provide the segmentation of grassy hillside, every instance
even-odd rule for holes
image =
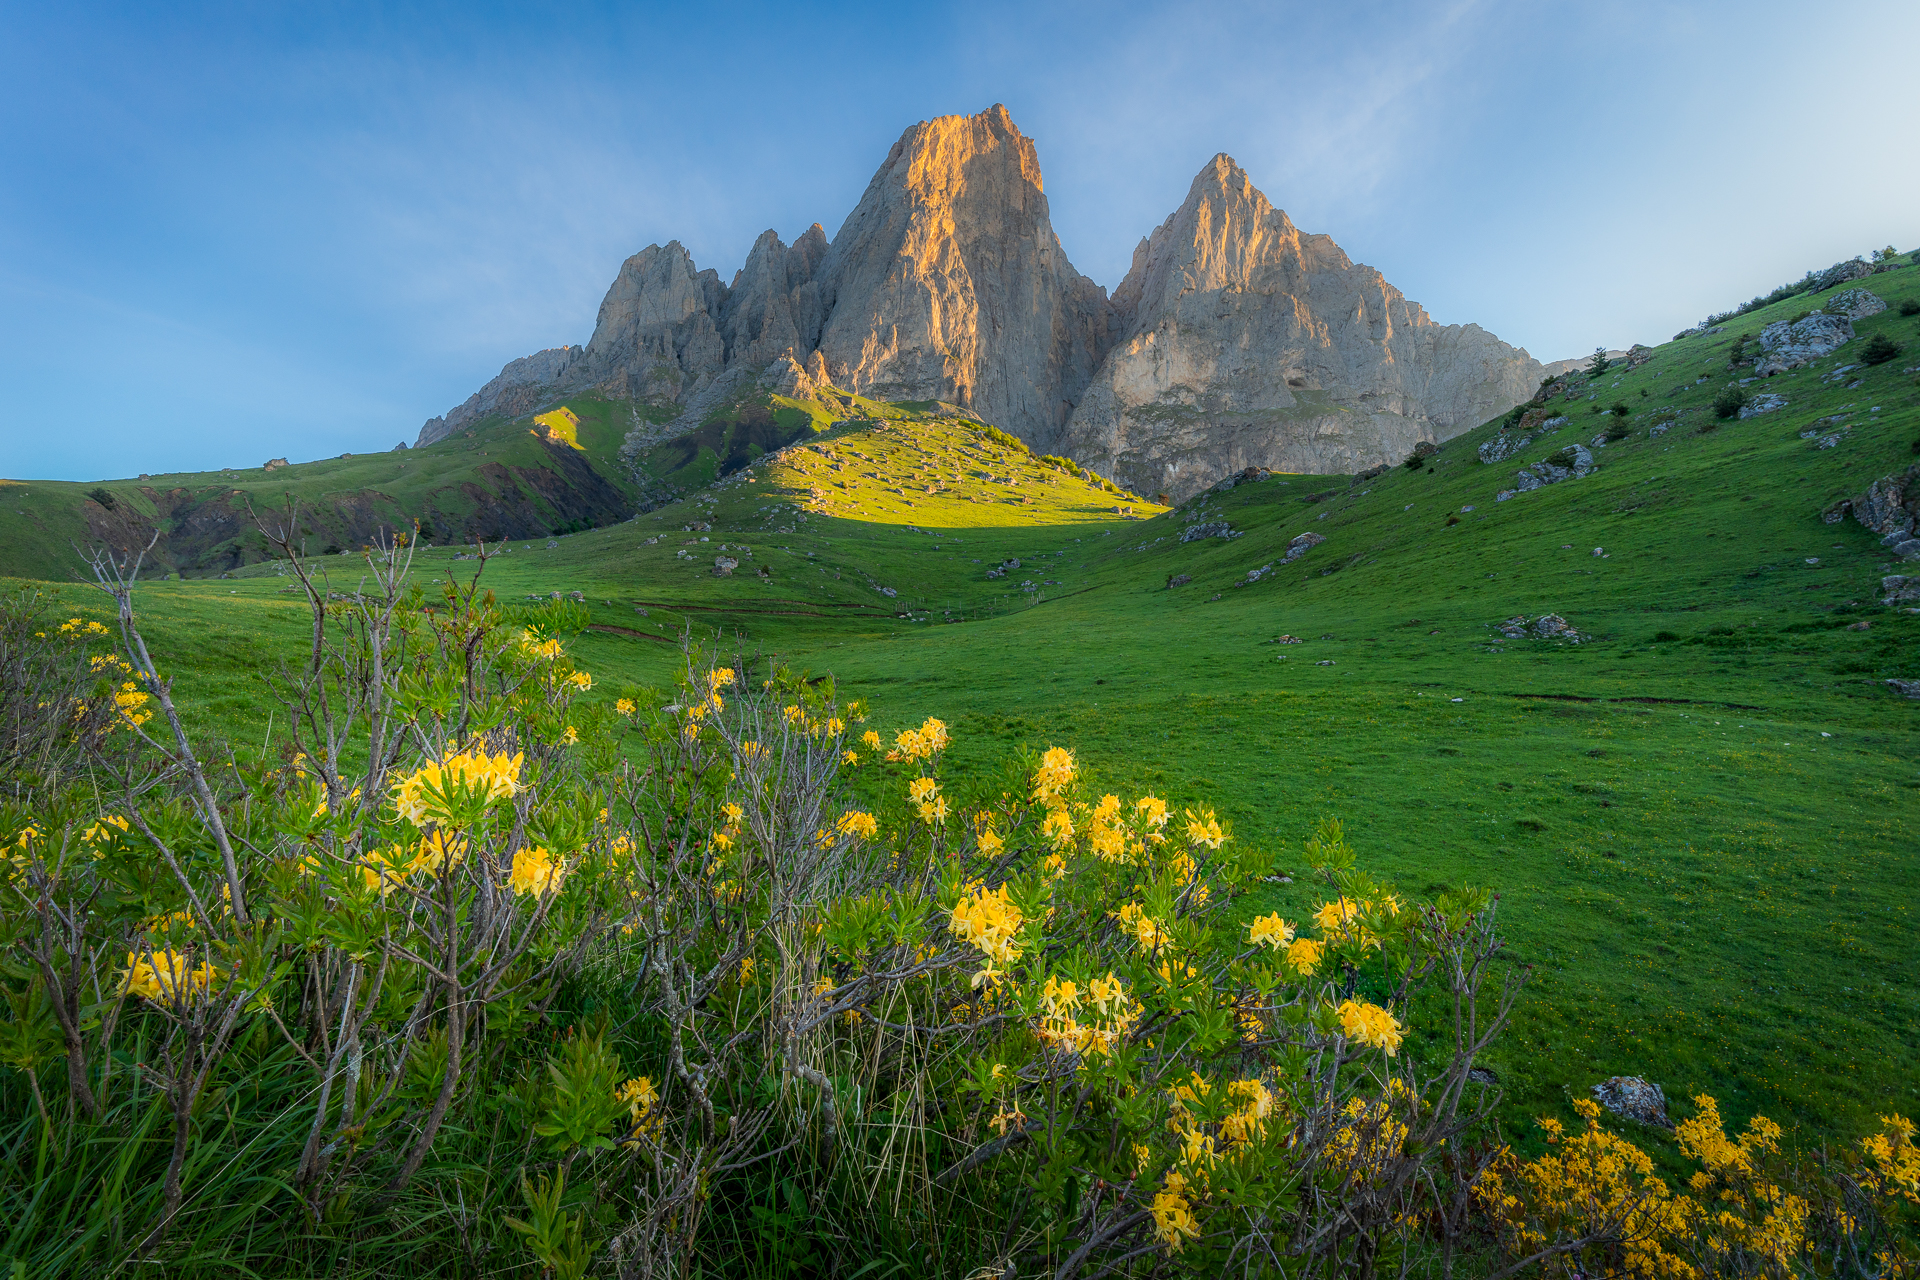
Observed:
[[[1072,744],[1104,783],[1217,806],[1244,840],[1293,852],[1323,814],[1344,817],[1366,864],[1417,892],[1470,883],[1499,887],[1514,957],[1536,972],[1518,1023],[1493,1063],[1508,1091],[1509,1120],[1560,1111],[1605,1075],[1648,1075],[1674,1099],[1711,1091],[1736,1125],[1757,1109],[1816,1136],[1864,1131],[1873,1113],[1920,1108],[1914,902],[1920,898],[1916,705],[1889,690],[1888,677],[1920,677],[1920,615],[1879,604],[1881,575],[1899,571],[1869,531],[1821,512],[1913,462],[1920,437],[1920,320],[1898,310],[1920,296],[1920,269],[1862,282],[1893,305],[1830,359],[1751,387],[1785,397],[1785,407],[1740,421],[1713,416],[1734,343],[1821,300],[1788,298],[1553,400],[1569,421],[1496,466],[1476,456],[1499,422],[1450,443],[1424,465],[1367,479],[1273,475],[1163,511],[928,406],[857,406],[865,418],[828,429],[810,414],[795,445],[737,419],[673,467],[650,455],[655,477],[729,473],[719,483],[622,524],[546,541],[517,534],[484,577],[508,601],[581,592],[595,628],[575,646],[606,696],[671,678],[681,633],[739,635],[870,697],[882,729],[938,713],[954,725],[956,766],[991,759],[1019,744]],[[263,565],[236,581],[157,583],[144,593],[158,650],[171,654],[202,724],[243,741],[266,727],[261,655],[294,651],[303,624],[297,598]],[[1594,473],[1500,501],[1518,470],[1579,441],[1594,453]],[[1501,622],[1558,613],[1585,638],[1578,643],[1503,635]],[[504,427],[447,443],[461,453],[552,448]],[[1313,890],[1299,877],[1243,904],[1248,912],[1309,908]],[[1877,332],[1907,344],[1901,358],[1837,374]],[[435,548],[417,562],[424,581],[476,569]],[[1238,536],[1181,541],[1183,532],[1224,520]],[[1287,564],[1289,542],[1308,531],[1326,539]],[[356,561],[332,559],[336,590],[350,588]],[[582,408],[581,440],[592,456],[593,412]],[[1590,443],[1617,421],[1624,438]]]

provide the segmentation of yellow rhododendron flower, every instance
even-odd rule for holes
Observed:
[[[1187,1239],[1197,1239],[1199,1235],[1198,1225],[1187,1197],[1185,1180],[1176,1172],[1168,1174],[1164,1188],[1155,1194],[1151,1207],[1157,1237],[1172,1252],[1178,1252]]]
[[[1388,1056],[1396,1056],[1404,1034],[1403,1027],[1388,1010],[1372,1004],[1348,999],[1341,1004],[1338,1011],[1343,1034],[1351,1040],[1369,1047],[1383,1049]]]
[[[877,834],[878,823],[872,814],[861,811],[851,811],[842,815],[837,822],[838,829],[843,833],[863,838],[870,838]]]
[[[176,1001],[207,990],[220,974],[210,963],[190,964],[186,953],[157,949],[145,956],[130,952],[128,960],[128,976],[122,991],[152,1001]]]
[[[542,895],[557,888],[562,876],[562,868],[556,865],[550,853],[543,847],[523,846],[515,854],[509,875],[509,887],[518,895]]]
[[[1134,807],[1137,814],[1146,826],[1154,828],[1163,827],[1170,817],[1168,808],[1165,802],[1149,794],[1137,800]]]
[[[1043,755],[1040,767],[1037,771],[1033,791],[1033,798],[1043,804],[1050,804],[1063,794],[1075,776],[1076,768],[1072,752],[1064,748],[1051,747]]]
[[[446,821],[450,816],[447,806],[454,787],[479,789],[489,804],[510,798],[522,789],[518,781],[524,754],[489,754],[483,751],[457,753],[438,763],[428,764],[396,785],[393,800],[401,816],[416,826],[424,826],[430,821]]]
[[[633,700],[625,698],[619,698],[615,704],[616,713],[629,717],[636,713],[637,707]]]
[[[520,648],[528,657],[546,661],[555,661],[563,655],[563,646],[557,638],[542,641],[531,629],[523,629],[520,639]]]
[[[1294,941],[1286,950],[1287,962],[1304,975],[1311,975],[1319,964],[1323,950],[1323,944],[1315,940],[1302,938]]]
[[[878,751],[882,746],[882,741],[878,733],[873,730],[867,730],[861,736],[861,742],[872,750]]]
[[[1004,847],[1004,841],[1002,837],[989,828],[982,828],[978,834],[978,846],[982,856],[993,857],[998,856]]]
[[[1074,828],[1071,815],[1067,809],[1060,808],[1049,811],[1042,823],[1042,834],[1051,840],[1057,846],[1062,846],[1070,842],[1074,834]]]
[[[975,986],[992,973],[994,964],[1010,964],[1018,955],[1017,935],[1024,922],[1024,916],[1010,898],[1008,887],[1004,884],[994,891],[981,890],[964,897],[953,908],[950,927],[959,939],[978,948],[990,961],[988,968],[975,975]]]
[[[1133,936],[1141,950],[1147,952],[1156,951],[1167,943],[1167,935],[1153,918],[1147,915],[1144,907],[1138,903],[1131,902],[1122,906],[1118,911],[1110,913],[1110,917],[1119,921],[1123,930]]]
[[[1184,811],[1187,822],[1185,832],[1189,841],[1196,845],[1203,844],[1212,849],[1218,849],[1229,837],[1223,830],[1212,809],[1208,808],[1197,813],[1191,809]]]
[[[916,803],[925,803],[939,790],[937,780],[930,777],[920,777],[910,780],[908,787],[909,798]]]
[[[1294,939],[1294,929],[1277,912],[1258,918],[1249,923],[1249,943],[1253,945],[1264,945],[1276,950],[1284,950]]]
[[[565,683],[572,685],[582,691],[591,690],[593,683],[593,678],[589,673],[583,670],[576,670],[566,677]]]

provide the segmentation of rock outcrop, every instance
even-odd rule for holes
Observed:
[[[1815,312],[1797,320],[1775,322],[1764,327],[1759,338],[1761,353],[1754,364],[1755,376],[1770,376],[1802,366],[1829,354],[1854,337],[1852,325],[1846,317]]]
[[[706,412],[759,390],[811,399],[833,388],[881,398],[943,401],[1144,490],[1183,499],[1246,467],[1345,473],[1403,460],[1416,443],[1444,440],[1530,396],[1541,381],[1541,365],[1474,325],[1438,326],[1372,269],[1352,262],[1328,236],[1301,233],[1224,154],[1202,169],[1181,209],[1144,241],[1114,298],[1073,269],[1052,230],[1035,147],[998,105],[975,116],[944,116],[906,130],[831,243],[817,223],[791,245],[765,231],[730,284],[696,265],[680,242],[650,246],[626,260],[603,301],[591,340],[513,361],[464,404],[423,426],[418,443],[430,444],[487,415],[518,415],[585,388],[682,410],[675,423],[646,430],[646,443],[697,425]]]
[[[1198,174],[1182,206],[1136,250],[1132,268],[1112,299],[1123,329],[1059,439],[1040,442],[1138,489],[1184,498],[1249,465],[1296,472],[1351,472],[1404,459],[1418,440],[1442,441],[1531,396],[1543,376],[1540,364],[1476,326],[1438,326],[1372,269],[1352,262],[1328,236],[1302,233],[1258,191],[1238,164],[1220,154]]]

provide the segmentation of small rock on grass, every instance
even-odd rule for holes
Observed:
[[[1906,698],[1920,700],[1920,680],[1913,680],[1894,678],[1890,678],[1886,682],[1893,690]]]
[[[1614,1076],[1592,1087],[1592,1093],[1601,1106],[1621,1117],[1638,1123],[1671,1130],[1674,1126],[1668,1116],[1664,1095],[1660,1086],[1639,1077]]]

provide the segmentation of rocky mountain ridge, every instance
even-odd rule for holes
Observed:
[[[1182,498],[1245,466],[1342,473],[1404,458],[1416,442],[1445,440],[1529,397],[1544,372],[1536,360],[1474,325],[1439,326],[1370,268],[1352,262],[1328,236],[1300,233],[1225,154],[1203,167],[1183,205],[1138,248],[1132,270],[1112,296],[1073,269],[1052,230],[1036,150],[1000,105],[972,117],[945,116],[905,131],[832,241],[817,223],[790,245],[765,231],[730,285],[695,264],[682,244],[651,245],[625,262],[602,303],[591,340],[517,359],[465,403],[422,427],[420,444],[432,443],[489,414],[519,414],[584,388],[679,410],[676,426],[690,430],[714,409],[757,391],[814,399],[830,387],[878,399],[945,401],[1144,491]]]

